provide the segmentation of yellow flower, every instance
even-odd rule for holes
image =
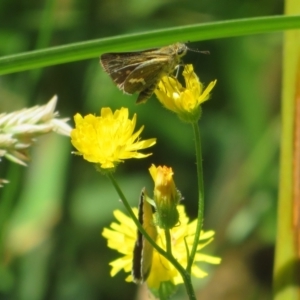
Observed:
[[[138,150],[148,148],[156,143],[156,138],[140,141],[139,137],[144,127],[142,126],[138,131],[134,133],[136,122],[136,115],[133,116],[132,121],[128,117],[128,109],[124,108],[117,110],[113,113],[110,108],[101,108],[101,116],[95,116],[90,114],[84,117],[77,113],[74,117],[76,127],[71,131],[71,141],[73,145],[78,151],[76,154],[83,155],[84,159],[90,162],[99,164],[102,169],[114,168],[117,164],[125,159],[134,158],[143,158],[152,155],[139,153]]]
[[[169,229],[175,226],[178,222],[179,217],[177,209],[178,204],[181,199],[181,195],[177,189],[173,180],[173,173],[172,169],[165,166],[157,166],[153,165],[148,169],[151,175],[155,185],[154,190],[154,200],[156,207],[157,212],[156,217],[157,225],[162,228]]]
[[[183,73],[183,76],[185,80],[186,87],[184,87],[180,84],[178,80],[172,77],[164,76],[156,88],[155,93],[161,103],[168,109],[176,113],[183,121],[190,122],[197,122],[201,115],[201,109],[200,105],[205,101],[209,99],[211,90],[212,90],[216,83],[216,80],[211,82],[205,90],[204,87],[195,73],[194,73],[192,65],[185,65]]]
[[[108,241],[108,247],[116,250],[122,254],[123,256],[110,263],[111,267],[111,276],[115,276],[119,271],[123,270],[127,273],[131,271],[133,258],[133,251],[136,238],[136,227],[133,220],[118,210],[114,210],[114,215],[119,223],[112,222],[110,229],[104,228],[102,234]],[[172,245],[172,252],[174,257],[183,267],[187,267],[187,253],[186,246],[191,252],[196,226],[196,220],[190,223],[182,205],[178,206],[180,218],[180,224],[170,230]],[[153,255],[151,273],[146,281],[150,289],[158,290],[161,284],[165,282],[172,282],[175,286],[184,282],[177,270],[163,257],[154,250]],[[220,258],[200,253],[199,251],[213,241],[214,231],[202,231],[194,263],[192,267],[192,273],[195,277],[202,278],[209,275],[197,266],[195,262],[205,262],[213,264],[219,264],[221,260]],[[159,246],[165,249],[165,237],[163,229],[158,228],[158,233],[156,241]],[[126,279],[126,281],[134,281],[131,274]],[[134,211],[137,216],[137,209],[133,208]]]

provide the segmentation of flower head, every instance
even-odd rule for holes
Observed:
[[[192,65],[185,65],[183,75],[185,81],[186,87],[184,87],[180,84],[178,80],[172,77],[164,76],[159,83],[155,93],[159,100],[164,106],[177,114],[183,121],[190,122],[197,122],[201,115],[201,109],[200,105],[205,101],[209,99],[211,90],[212,90],[216,83],[216,80],[211,82],[205,90],[204,87],[195,73],[194,73]]]
[[[116,250],[122,254],[123,256],[110,263],[111,267],[111,276],[113,276],[123,269],[127,273],[131,271],[133,257],[133,251],[136,238],[136,229],[133,220],[118,210],[114,210],[114,215],[119,223],[112,222],[110,229],[104,228],[102,234],[108,241],[108,247]],[[187,266],[187,246],[190,253],[192,247],[194,236],[196,229],[196,220],[190,223],[182,205],[178,206],[181,224],[171,229],[172,251],[174,257],[183,267]],[[158,290],[163,283],[170,282],[175,285],[183,283],[181,276],[171,263],[162,256],[154,249],[153,254],[152,265],[150,274],[146,282],[149,288],[153,290]],[[202,231],[197,250],[194,263],[192,267],[192,273],[195,277],[202,278],[208,274],[197,266],[195,262],[205,262],[213,264],[219,264],[221,260],[220,258],[200,253],[200,250],[213,241],[214,231]],[[164,230],[158,227],[158,233],[156,241],[159,246],[166,250]],[[134,281],[131,274],[126,279],[126,281]],[[137,210],[133,209],[136,215]]]
[[[37,137],[49,133],[53,131],[59,134],[69,136],[72,128],[67,123],[68,119],[58,119],[58,112],[55,112],[55,108],[57,103],[57,96],[53,96],[48,103],[42,106],[36,106],[9,113],[0,113],[0,161],[2,156],[16,163],[26,166],[26,162],[30,160],[29,149],[35,142]]]
[[[143,158],[149,156],[151,154],[143,154],[137,151],[150,147],[156,143],[156,138],[140,141],[139,137],[144,127],[142,126],[138,131],[134,133],[136,122],[136,115],[133,116],[132,120],[128,118],[128,109],[124,108],[117,110],[113,113],[110,108],[101,108],[101,116],[95,116],[90,114],[84,117],[77,113],[74,117],[76,128],[71,131],[71,141],[74,147],[78,150],[77,154],[82,155],[87,161],[99,164],[102,169],[107,169],[114,168],[118,163],[130,158]]]
[[[157,166],[153,165],[148,169],[151,175],[155,185],[154,190],[154,200],[156,207],[157,212],[156,217],[157,224],[162,228],[168,229],[174,227],[178,222],[179,217],[177,209],[177,205],[181,199],[181,194],[176,188],[175,184],[173,180],[173,173],[172,169],[165,166]]]

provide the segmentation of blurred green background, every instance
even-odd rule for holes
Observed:
[[[205,84],[217,79],[211,100],[204,104],[200,127],[202,140],[205,189],[205,229],[216,230],[216,240],[203,252],[223,257],[222,265],[216,266],[199,265],[210,274],[205,280],[195,280],[199,299],[270,299],[273,251],[275,237],[280,123],[281,66],[282,34],[269,34],[216,40],[198,43],[187,43],[190,48],[209,51],[209,55],[189,52],[184,59],[184,63],[193,63],[196,73]],[[75,300],[80,299],[148,299],[145,288],[126,283],[122,272],[111,279],[108,263],[119,255],[106,247],[106,241],[99,233],[113,221],[112,210],[123,208],[110,182],[80,157],[71,155],[72,148],[68,138],[52,134],[38,139],[31,152],[32,159],[27,168],[2,160],[0,171],[0,177],[8,179],[11,183],[0,190],[0,201],[10,200],[5,227],[0,230],[5,234],[0,267],[0,299],[36,300],[41,299]],[[0,81],[0,112],[8,112],[37,104],[43,105],[56,93],[59,98],[57,109],[62,117],[72,117],[76,112],[97,114],[103,105],[115,108],[129,107],[131,115],[138,113],[138,127],[145,125],[142,138],[157,137],[158,143],[153,149],[154,155],[144,160],[131,160],[119,166],[116,177],[132,205],[136,207],[141,189],[145,186],[150,191],[154,188],[147,170],[152,163],[171,166],[175,173],[175,181],[184,198],[183,202],[191,219],[196,217],[197,195],[194,147],[191,127],[163,108],[153,96],[145,105],[135,105],[136,96],[123,95],[99,66],[99,57],[93,59],[1,76]],[[166,1],[151,0],[24,1],[0,0],[0,55],[4,56],[47,47],[117,35],[190,24],[259,16],[282,14],[283,2],[276,0],[245,1],[191,0]],[[180,289],[174,299],[185,299],[184,290]],[[139,50],[132,44],[132,50]]]

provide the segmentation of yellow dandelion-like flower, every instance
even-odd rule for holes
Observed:
[[[127,216],[117,209],[114,214],[119,223],[112,223],[109,229],[104,227],[102,234],[108,241],[108,247],[114,249],[124,255],[111,263],[111,276],[115,275],[120,271],[131,272],[133,257],[133,251],[136,238],[136,227],[132,219]],[[183,267],[187,267],[187,255],[186,246],[191,250],[196,229],[196,221],[189,223],[189,219],[186,215],[183,206],[179,204],[178,208],[180,217],[180,224],[170,230],[172,243],[172,252],[174,257]],[[175,285],[183,283],[181,276],[171,263],[162,256],[154,249],[153,254],[152,265],[150,274],[146,281],[149,289],[159,289],[160,284],[164,282],[171,282]],[[207,277],[207,273],[197,266],[196,262],[204,262],[212,264],[219,264],[221,260],[220,258],[200,253],[200,250],[213,241],[214,231],[202,231],[194,263],[192,267],[192,275],[199,278]],[[164,229],[157,228],[158,232],[156,243],[161,247],[166,250]],[[126,281],[134,281],[131,274],[126,279]],[[138,210],[134,209],[136,215]]]
[[[183,121],[190,122],[197,122],[201,115],[201,110],[200,105],[205,101],[209,99],[211,90],[212,90],[216,83],[216,80],[211,82],[204,90],[203,84],[199,80],[196,74],[194,73],[192,65],[185,65],[183,75],[185,82],[186,87],[183,87],[176,78],[165,76],[163,77],[155,91],[155,93],[161,103],[168,109],[176,113]]]
[[[143,154],[137,151],[153,146],[156,142],[156,139],[140,140],[139,136],[143,130],[143,126],[136,132],[134,133],[136,122],[136,113],[133,117],[132,120],[128,118],[128,109],[124,108],[117,110],[113,113],[110,108],[101,108],[101,116],[95,116],[90,114],[84,117],[77,113],[74,117],[76,127],[71,131],[71,141],[73,145],[78,151],[76,154],[83,155],[84,159],[93,163],[99,164],[102,169],[108,169],[116,167],[116,165],[126,159],[135,158],[143,158],[152,154]]]

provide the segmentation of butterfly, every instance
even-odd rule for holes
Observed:
[[[146,102],[150,98],[162,77],[168,75],[172,74],[177,67],[181,62],[181,58],[187,53],[188,47],[182,43],[176,43],[171,45],[160,48],[155,48],[142,51],[117,53],[106,53],[100,56],[100,63],[105,71],[108,73],[119,89],[128,94],[139,93],[136,103]]]

